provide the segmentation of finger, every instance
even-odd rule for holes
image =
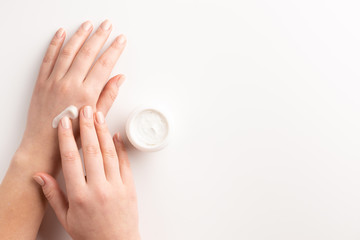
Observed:
[[[72,37],[68,41],[60,52],[59,56],[55,64],[52,74],[56,79],[59,79],[63,77],[67,72],[74,58],[85,41],[87,39],[93,28],[93,27],[90,21],[85,21]]]
[[[74,76],[82,81],[86,76],[96,57],[105,43],[109,36],[111,32],[112,26],[109,20],[105,20],[100,26],[97,30],[86,42],[82,47],[79,52],[75,58],[73,63],[69,70],[70,75]]]
[[[99,58],[95,63],[85,80],[85,84],[89,84],[95,86],[96,86],[100,89],[102,89],[109,77],[116,63],[124,49],[126,44],[126,39],[124,35],[119,35],[115,40],[110,46]]]
[[[67,191],[69,197],[81,189],[86,183],[84,179],[84,174],[81,160],[80,156],[73,133],[71,121],[68,117],[63,117],[58,127],[58,134],[60,151],[62,163],[63,172]]]
[[[86,106],[81,110],[80,119],[80,133],[83,152],[85,169],[86,170],[87,180],[88,183],[96,182],[100,182],[106,179],[105,176],[103,162],[100,147],[95,128],[94,124],[93,113],[91,106]]]
[[[117,153],[119,162],[119,167],[120,173],[123,183],[128,184],[133,184],[133,178],[131,169],[124,143],[121,137],[120,133],[116,133],[113,138],[113,139]]]
[[[122,84],[126,78],[125,77],[124,75],[116,75],[116,76],[112,78],[109,80],[100,94],[97,104],[97,110],[107,115],[108,112],[115,100],[117,96],[119,88]]]
[[[60,28],[52,39],[46,52],[41,65],[39,73],[39,79],[45,80],[49,77],[52,71],[54,66],[60,50],[65,38],[65,32],[63,28]]]
[[[60,222],[63,226],[66,226],[66,216],[68,208],[68,202],[64,194],[60,188],[56,180],[51,176],[45,173],[37,173],[37,174],[33,176],[33,178],[42,188],[44,195],[53,209],[56,215]]]
[[[99,141],[103,159],[104,165],[105,174],[108,181],[119,180],[121,181],[119,170],[119,164],[116,150],[110,133],[105,122],[104,116],[102,112],[97,112],[95,116],[96,122],[95,120],[95,125],[96,131]]]

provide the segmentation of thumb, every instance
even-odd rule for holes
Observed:
[[[51,176],[45,173],[36,173],[33,177],[33,178],[42,188],[43,192],[49,203],[53,209],[57,217],[61,224],[65,227],[66,219],[66,215],[68,208],[68,204],[67,199],[66,199],[64,194],[60,188],[56,180]]]
[[[119,88],[124,81],[126,76],[119,74],[110,79],[105,86],[102,91],[98,99],[97,106],[96,104],[97,111],[100,111],[105,115],[105,117],[115,100],[119,90]]]

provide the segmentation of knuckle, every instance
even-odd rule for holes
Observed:
[[[118,94],[118,90],[114,88],[111,88],[113,89],[109,91],[109,95],[108,93],[110,99],[114,102],[115,101]]]
[[[67,139],[74,137],[73,136],[72,130],[69,130],[65,129],[67,130],[63,129],[65,130],[61,131],[62,132],[58,134],[62,135],[60,136]]]
[[[76,151],[66,151],[62,153],[62,157],[63,161],[65,161],[72,162],[77,160],[78,156],[78,152]]]
[[[98,28],[96,32],[94,34],[95,36],[103,38],[106,33],[101,27],[99,28]]]
[[[94,88],[84,88],[83,91],[83,96],[85,101],[86,99],[86,102],[90,102],[88,101],[92,99],[96,96],[97,93]]]
[[[51,57],[49,54],[46,54],[43,59],[43,63],[51,63],[53,60],[54,59],[52,55]]]
[[[100,151],[99,147],[94,145],[85,145],[83,149],[86,154],[91,155],[98,155]]]
[[[52,39],[49,45],[49,49],[48,51],[45,55],[43,59],[43,63],[49,63],[53,61],[54,61],[55,58],[54,58],[53,54],[49,53],[51,52],[50,49],[53,49],[57,47],[58,43],[55,39]]]
[[[62,95],[66,95],[70,92],[72,88],[71,88],[70,84],[65,81],[60,81],[55,87],[57,88],[58,92]]]
[[[74,35],[77,37],[82,37],[83,36],[83,32],[81,28],[79,28],[75,33]]]
[[[44,195],[48,201],[52,201],[54,199],[55,193],[52,189],[46,188],[44,190]]]
[[[106,68],[112,68],[113,64],[113,60],[112,62],[109,58],[104,57],[100,57],[98,60],[98,64],[99,63],[101,67]]]
[[[111,48],[115,49],[116,50],[121,50],[122,49],[124,45],[119,43],[118,41],[114,41],[112,45],[111,44]]]
[[[87,200],[86,195],[82,192],[78,192],[72,196],[71,201],[77,205],[80,206],[85,205]]]
[[[63,78],[63,76],[60,72],[56,71],[53,71],[50,75],[49,77],[54,81],[51,81],[51,83],[52,91],[56,92],[58,91],[58,87],[60,84],[61,83],[57,80],[59,80]]]
[[[102,150],[102,154],[104,158],[107,158],[112,159],[117,158],[117,154],[115,150],[112,148],[105,148]]]
[[[52,47],[56,47],[58,44],[58,42],[54,37],[50,42],[49,46]]]
[[[111,196],[109,192],[105,190],[102,190],[100,187],[97,191],[96,195],[98,200],[101,204],[103,204],[109,201],[111,197]]]
[[[94,128],[94,124],[92,120],[85,120],[81,122],[81,127],[84,127],[88,129],[86,130],[92,130]]]
[[[97,135],[100,136],[100,135],[103,136],[108,134],[108,129],[106,125],[107,124],[97,124],[96,127]]]
[[[94,55],[94,51],[91,47],[84,45],[81,49],[80,51],[82,55],[86,57],[90,57]]]
[[[67,46],[65,46],[62,51],[61,54],[63,57],[72,57],[74,55],[74,51],[71,47]]]

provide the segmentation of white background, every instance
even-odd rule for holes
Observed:
[[[172,118],[173,133],[170,145],[162,151],[150,154],[138,152],[129,146],[130,157],[138,191],[141,235],[145,240],[224,239],[270,240],[307,239],[360,239],[360,80],[360,1],[337,0],[252,0],[244,1],[184,0],[80,1],[0,0],[1,57],[0,62],[1,70],[0,179],[4,176],[10,160],[19,143],[25,125],[27,109],[41,59],[52,36],[59,27],[65,27],[69,37],[83,21],[90,19],[97,27],[106,17],[112,21],[114,30],[109,40],[121,33],[126,34],[129,43],[113,73],[126,73],[127,80],[120,90],[120,94],[108,117],[108,122],[113,133],[124,130],[124,122],[133,109],[144,103],[161,104]],[[69,239],[49,208],[39,234],[39,239]]]

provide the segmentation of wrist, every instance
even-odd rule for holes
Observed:
[[[24,139],[15,153],[12,159],[10,167],[13,168],[20,169],[24,174],[27,173],[44,172],[48,173],[52,175],[56,173],[59,169],[60,165],[60,156],[57,141],[51,140],[46,141],[42,141],[37,138],[31,141]]]

